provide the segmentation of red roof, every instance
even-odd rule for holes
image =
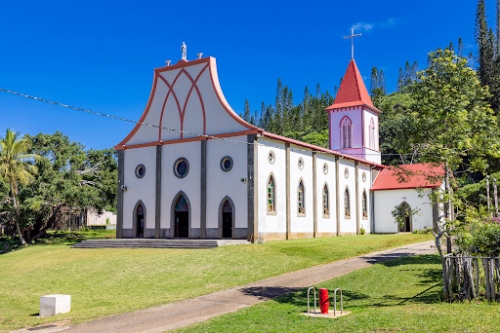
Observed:
[[[377,177],[371,189],[372,191],[383,190],[407,189],[416,188],[433,188],[438,187],[442,184],[444,176],[444,170],[442,166],[436,166],[435,164],[427,163],[421,164],[411,164],[392,167],[388,167],[382,170]]]
[[[351,59],[333,104],[325,110],[332,110],[341,108],[365,105],[378,111],[373,104],[363,81],[354,59]]]

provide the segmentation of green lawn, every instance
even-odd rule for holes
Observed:
[[[66,244],[30,246],[0,255],[0,329],[12,329],[64,319],[71,319],[73,324],[109,315],[123,313],[210,293],[299,269],[405,244],[430,240],[430,235],[400,235],[374,235],[352,236],[273,242],[264,244],[238,245],[202,250],[152,249],[74,249]],[[72,308],[71,313],[43,319],[37,318],[40,296],[53,293],[72,294]]]
[[[326,282],[317,286],[331,291],[338,287],[342,288],[344,296],[344,310],[351,312],[349,315],[335,319],[311,318],[300,315],[307,310],[306,291],[301,291],[220,317],[207,322],[176,331],[186,333],[193,332],[229,332],[233,333],[242,332],[350,332],[454,332],[498,332],[500,328],[500,304],[483,302],[445,303],[440,300],[441,292],[441,267],[439,255],[426,255],[417,257],[409,257],[375,265]]]

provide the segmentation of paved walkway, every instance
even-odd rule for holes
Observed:
[[[433,241],[429,241],[374,253],[301,270],[281,275],[246,285],[184,301],[138,311],[131,313],[110,317],[70,327],[63,325],[36,331],[39,332],[51,332],[64,331],[64,333],[159,333],[186,326],[257,304],[276,297],[308,287],[377,263],[406,256],[437,253]],[[15,333],[30,332],[26,330],[20,330]]]

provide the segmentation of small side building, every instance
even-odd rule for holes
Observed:
[[[442,167],[427,163],[421,164],[402,165],[395,167],[387,167],[381,170],[372,187],[373,199],[375,207],[374,212],[375,223],[373,233],[387,233],[410,232],[431,228],[435,228],[435,223],[442,219],[444,209],[442,204],[432,199],[432,192],[440,191],[444,191],[444,171]],[[401,225],[397,223],[396,218],[392,212],[397,210],[402,216],[404,223]]]

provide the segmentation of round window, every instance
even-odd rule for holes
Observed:
[[[327,163],[324,163],[323,168],[323,173],[326,175],[328,172],[328,167]]]
[[[344,175],[346,179],[349,178],[349,169],[347,168],[345,168],[344,173]]]
[[[274,164],[275,160],[275,155],[273,151],[270,151],[268,155],[268,160],[270,164]]]
[[[225,157],[223,157],[220,163],[221,169],[226,172],[230,171],[232,169],[233,165],[233,161],[231,157],[227,156]]]
[[[304,166],[304,162],[302,158],[299,158],[298,162],[298,166],[300,170],[302,170]]]
[[[146,170],[145,166],[142,164],[141,164],[137,166],[135,170],[135,174],[137,178],[143,178],[145,176]]]
[[[362,174],[362,181],[365,182],[366,180],[366,174],[364,171]]]
[[[174,165],[174,171],[175,175],[179,178],[183,178],[188,174],[189,170],[189,165],[188,161],[184,158],[181,158],[177,159]]]

